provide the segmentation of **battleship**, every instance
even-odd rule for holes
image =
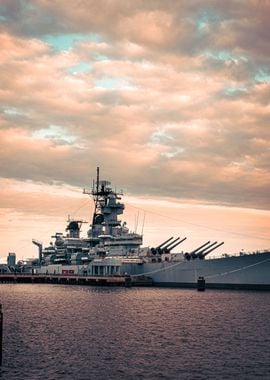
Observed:
[[[97,174],[91,190],[83,190],[85,194],[92,196],[94,203],[94,211],[86,237],[81,237],[81,229],[83,221],[79,219],[68,219],[65,235],[57,232],[51,237],[55,240],[47,247],[43,247],[42,243],[33,238],[32,242],[38,247],[38,258],[27,265],[23,265],[18,270],[30,270],[36,274],[44,275],[48,274],[57,275],[108,277],[127,276],[132,279],[149,278],[154,286],[181,287],[196,287],[201,278],[208,288],[255,289],[270,290],[270,250],[265,250],[247,254],[242,252],[238,255],[223,254],[218,258],[213,258],[209,254],[225,243],[207,241],[190,251],[173,252],[174,250],[188,238],[170,237],[154,247],[143,247],[143,235],[135,232],[130,232],[126,222],[120,222],[119,217],[124,211],[125,206],[121,201],[124,192],[112,189],[110,181],[101,180],[99,168],[97,168]]]

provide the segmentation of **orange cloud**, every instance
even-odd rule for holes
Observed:
[[[172,198],[178,201],[191,200],[198,203],[269,210],[269,97],[270,93],[269,74],[269,5],[265,2],[232,3],[155,1],[151,2],[116,1],[79,1],[67,7],[65,0],[31,2],[32,7],[24,7],[22,2],[4,2],[0,40],[1,47],[0,96],[0,165],[2,182],[7,180],[47,184],[59,183],[63,186],[82,187],[98,166],[102,167],[107,177],[126,187],[129,193],[136,197],[146,195],[161,200]],[[40,214],[50,217],[42,207],[42,193],[38,197],[29,190],[29,197],[13,188],[12,194],[30,207],[40,207]],[[13,203],[5,191],[2,198],[2,208],[17,213],[21,206]],[[69,48],[62,49],[48,41],[66,36],[71,38]],[[49,204],[44,200],[44,205],[55,204],[57,199],[49,198]]]

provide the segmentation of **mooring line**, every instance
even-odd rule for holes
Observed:
[[[206,279],[211,278],[213,277],[226,275],[240,271],[256,266],[264,263],[270,261],[270,259],[266,259],[266,260],[261,261],[257,263],[252,264],[239,268],[232,270],[232,271],[220,273],[212,275],[206,276],[203,277]]]
[[[234,270],[207,276],[204,276],[205,280],[206,279],[214,277],[221,276],[233,273],[247,269],[264,263],[270,261],[270,259],[265,259],[267,260],[263,260],[257,263],[251,264],[240,268],[234,269]],[[177,266],[185,263],[187,261],[180,261],[168,267],[164,267],[151,271],[141,274],[135,274],[130,276],[133,277],[138,277],[144,275],[149,275],[160,272],[168,270]]]
[[[184,264],[185,262],[186,261],[181,261],[179,262],[178,262],[168,267],[164,267],[148,272],[141,274],[130,275],[132,276],[130,277],[136,277],[144,275],[147,275],[151,274],[156,273],[170,269],[181,264]]]

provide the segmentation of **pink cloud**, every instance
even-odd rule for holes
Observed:
[[[145,2],[119,1],[109,2],[83,1],[67,7],[65,0],[55,2],[40,0],[32,4],[37,16],[29,23],[31,12],[18,3],[15,8],[6,1],[5,8],[7,22],[3,23],[0,38],[1,49],[0,96],[1,107],[0,122],[0,161],[2,180],[30,181],[46,184],[55,182],[77,186],[83,185],[99,164],[109,178],[126,187],[133,196],[146,195],[159,199],[192,200],[199,203],[269,209],[269,83],[268,24],[269,6],[265,3],[249,2],[245,5],[207,2]],[[20,197],[20,202],[14,204],[6,191],[2,194],[3,207],[21,210],[22,204],[32,204],[34,211],[49,217],[42,206],[42,194],[37,195],[28,189],[28,196],[13,188],[12,195]],[[66,33],[91,37],[77,41],[68,51],[57,50],[44,41],[44,35],[62,36]],[[74,70],[81,63],[85,63],[89,70]],[[201,31],[200,24],[202,14],[206,17]],[[58,199],[47,197],[53,206]],[[53,212],[48,203],[43,203]],[[263,218],[264,227],[268,222]]]

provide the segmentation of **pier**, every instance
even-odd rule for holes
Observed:
[[[0,273],[0,283],[12,283],[53,284],[80,285],[105,286],[123,286],[127,287],[136,286],[148,286],[152,285],[152,279],[148,277],[142,276],[134,278],[134,279],[129,276],[93,276],[81,275],[45,274],[36,274],[24,273],[26,274],[18,273]]]

